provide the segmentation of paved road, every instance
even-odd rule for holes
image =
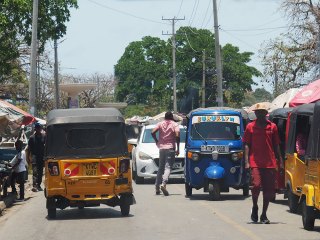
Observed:
[[[134,185],[135,195],[137,204],[132,206],[130,217],[121,217],[119,206],[115,208],[105,207],[86,208],[82,210],[68,208],[62,211],[57,211],[57,220],[50,220],[46,219],[45,199],[42,192],[33,193],[32,198],[25,202],[17,204],[8,210],[4,216],[0,217],[0,233],[1,239],[15,240],[42,239],[50,240],[61,239],[78,239],[83,240],[110,239],[114,240],[121,239],[139,240],[144,239],[160,240],[183,239],[189,240],[212,239],[234,239],[241,240],[254,239],[283,240],[320,239],[320,221],[317,219],[315,230],[309,232],[302,229],[301,216],[297,214],[290,214],[282,195],[277,195],[277,202],[271,204],[268,216],[271,221],[271,225],[253,224],[249,221],[251,199],[242,197],[242,192],[233,190],[229,193],[223,194],[221,201],[216,202],[208,201],[208,196],[200,190],[194,192],[193,198],[184,198],[184,184],[172,184],[168,186],[170,196],[155,196],[153,184],[144,185]]]

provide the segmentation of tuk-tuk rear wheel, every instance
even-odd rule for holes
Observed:
[[[53,219],[56,218],[56,205],[55,201],[56,201],[54,198],[50,197],[49,196],[46,200],[47,214],[49,219]]]
[[[220,199],[220,185],[218,181],[210,181],[208,187],[210,200],[216,201]]]
[[[313,230],[314,228],[315,219],[315,215],[313,207],[309,206],[306,205],[306,199],[303,199],[302,206],[302,217],[303,225],[304,229],[309,230]]]
[[[249,196],[249,184],[245,184],[243,187],[243,196]]]
[[[120,208],[122,216],[128,216],[130,211],[130,207],[131,201],[130,196],[124,195],[123,194],[120,198]]]
[[[51,219],[55,219],[56,217],[56,208],[48,208],[47,210],[48,218]]]
[[[190,197],[192,194],[192,187],[187,183],[185,183],[185,189],[186,197]]]

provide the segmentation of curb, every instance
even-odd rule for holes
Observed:
[[[1,217],[2,213],[5,209],[10,207],[15,203],[16,195],[9,192],[7,196],[7,197],[4,198],[0,200],[0,215]],[[32,185],[30,180],[27,180],[26,184],[25,182],[25,197],[27,194],[27,197],[32,193],[31,188],[32,190]],[[28,179],[32,179],[32,175],[29,174],[29,175]],[[19,192],[19,188],[17,188],[18,190]]]

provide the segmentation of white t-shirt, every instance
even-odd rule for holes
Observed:
[[[15,165],[18,161],[19,157],[20,158],[22,159],[18,165],[14,168],[14,172],[19,173],[25,171],[26,171],[28,165],[26,159],[26,154],[24,150],[22,151],[15,156],[10,163],[11,165]]]

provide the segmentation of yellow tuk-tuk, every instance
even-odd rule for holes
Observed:
[[[81,209],[85,207],[98,206],[102,203],[113,207],[120,206],[122,216],[128,216],[130,211],[130,205],[134,204],[135,200],[133,195],[131,170],[128,155],[127,142],[124,118],[117,109],[111,108],[98,108],[94,109],[88,108],[85,109],[59,109],[50,111],[47,117],[47,130],[45,160],[45,188],[46,206],[48,213],[48,218],[56,218],[56,208],[64,209],[67,207],[77,207]]]
[[[295,108],[292,111],[289,115],[287,123],[287,144],[286,149],[285,172],[285,181],[287,193],[289,209],[291,213],[296,213],[298,209],[299,205],[299,201],[301,197],[303,185],[305,184],[305,180],[306,160],[306,154],[299,154],[296,145],[298,136],[303,132],[306,136],[306,142],[308,147],[310,145],[308,139],[310,128],[310,123],[312,119],[314,107],[314,104],[306,104]]]

